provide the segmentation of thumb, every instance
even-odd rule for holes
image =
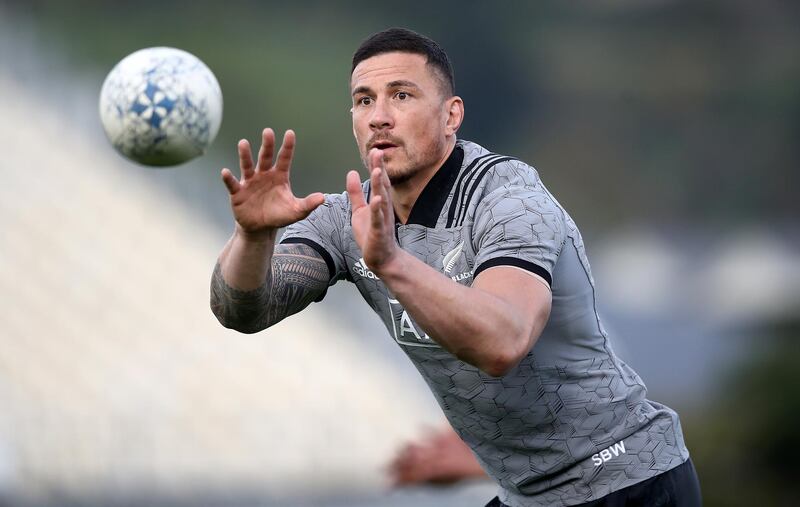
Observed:
[[[324,195],[319,192],[315,192],[299,200],[299,206],[305,217],[309,214],[315,209],[324,203]]]

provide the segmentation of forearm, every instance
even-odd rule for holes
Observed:
[[[522,357],[532,346],[532,330],[527,320],[520,317],[510,303],[495,295],[478,288],[460,285],[401,249],[394,260],[376,273],[418,325],[436,342],[460,359],[492,375],[502,375]]]
[[[223,250],[213,273],[211,284],[211,308],[216,317],[224,326],[246,333],[258,332],[301,310],[325,291],[328,279],[327,266],[311,248],[304,245],[290,245],[275,247],[275,232],[254,238],[244,234],[238,229]]]
[[[274,250],[277,233],[277,229],[269,229],[263,232],[254,234],[246,233],[237,224],[233,234],[221,252],[218,261],[224,281],[229,285],[239,291],[254,291],[264,286],[270,271],[270,266]]]

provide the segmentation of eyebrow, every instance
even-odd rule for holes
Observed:
[[[388,89],[400,87],[408,87],[419,88],[417,84],[411,81],[405,80],[395,80],[387,83],[386,88]],[[370,87],[362,85],[357,87],[353,90],[352,95],[354,96],[361,93],[368,93],[372,90]]]
[[[418,87],[414,82],[406,80],[397,80],[391,82],[387,84],[386,88],[408,87],[418,88]]]
[[[371,91],[370,87],[364,86],[363,85],[357,87],[353,90],[352,95],[354,96],[361,93],[367,93]]]

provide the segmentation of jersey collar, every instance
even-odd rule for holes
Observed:
[[[428,182],[413,205],[406,224],[416,224],[431,228],[435,228],[439,217],[452,188],[460,171],[464,155],[462,148],[457,142],[450,155],[439,169]]]

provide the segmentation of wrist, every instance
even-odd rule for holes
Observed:
[[[402,276],[407,272],[406,262],[408,253],[398,247],[395,252],[384,262],[381,265],[374,268],[370,267],[370,268],[375,274],[377,276],[386,283],[392,280]]]
[[[245,229],[237,222],[235,225],[235,235],[249,243],[266,243],[275,241],[277,236],[277,228],[272,228],[272,227],[260,229],[254,231]]]

